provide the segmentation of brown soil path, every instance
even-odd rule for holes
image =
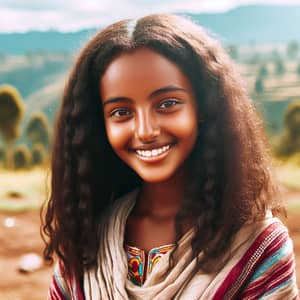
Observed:
[[[0,300],[41,300],[46,299],[47,291],[51,277],[52,267],[45,266],[41,269],[30,274],[23,274],[18,271],[18,261],[20,256],[29,252],[35,252],[42,255],[43,244],[40,237],[39,230],[40,223],[39,214],[36,210],[31,212],[17,213],[6,213],[0,212]],[[294,247],[296,255],[296,263],[298,286],[300,286],[300,209],[290,211],[289,216],[284,222],[288,227],[292,238],[294,242]],[[299,201],[300,208],[300,192],[296,193],[288,193],[287,195],[291,201]],[[7,228],[3,224],[7,218],[15,218],[15,226]]]

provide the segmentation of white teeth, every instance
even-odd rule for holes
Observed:
[[[147,150],[146,151],[142,150],[136,150],[136,152],[139,156],[148,157],[154,157],[159,155],[167,151],[170,147],[170,145],[168,145],[157,149]]]

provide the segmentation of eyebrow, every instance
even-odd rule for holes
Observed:
[[[161,94],[168,93],[166,92],[181,91],[187,93],[187,91],[183,88],[175,86],[165,86],[167,87],[160,88],[154,91],[150,94],[148,98],[150,99]],[[113,103],[120,102],[131,102],[131,99],[126,97],[113,97],[104,101],[103,106]]]
[[[183,88],[182,88],[175,86],[168,86],[161,88],[154,91],[149,95],[149,98],[152,98],[158,95],[169,92],[175,91],[179,91],[188,92]]]

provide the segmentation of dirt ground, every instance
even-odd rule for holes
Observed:
[[[31,252],[39,253],[41,256],[43,244],[39,232],[40,221],[38,211],[32,211],[20,213],[8,213],[0,212],[0,300],[41,300],[46,299],[47,291],[51,276],[52,271],[52,267],[44,266],[40,269],[32,273],[20,273],[18,270],[18,263],[21,255]],[[289,209],[289,214],[288,219],[284,221],[290,230],[290,234],[294,242],[294,247],[296,255],[296,265],[298,277],[298,287],[300,283],[300,192],[286,194],[290,202],[296,203],[297,209]],[[4,227],[6,218],[15,218],[15,226],[11,227]]]
[[[21,256],[28,253],[33,252],[41,255],[43,244],[40,236],[39,229],[40,223],[38,211],[30,211],[32,212],[16,213],[0,213],[0,279],[0,300],[39,300],[46,299],[47,291],[51,276],[52,268],[53,267],[45,266],[39,270],[32,273],[22,273],[18,271],[18,263]],[[15,218],[15,227],[5,227],[4,225],[6,218]]]

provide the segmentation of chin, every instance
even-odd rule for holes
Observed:
[[[153,184],[157,183],[161,183],[166,182],[173,177],[171,176],[173,175],[167,175],[167,173],[164,177],[163,174],[160,174],[160,176],[155,175],[151,175],[139,174],[139,175],[144,182],[149,183],[153,183]]]

